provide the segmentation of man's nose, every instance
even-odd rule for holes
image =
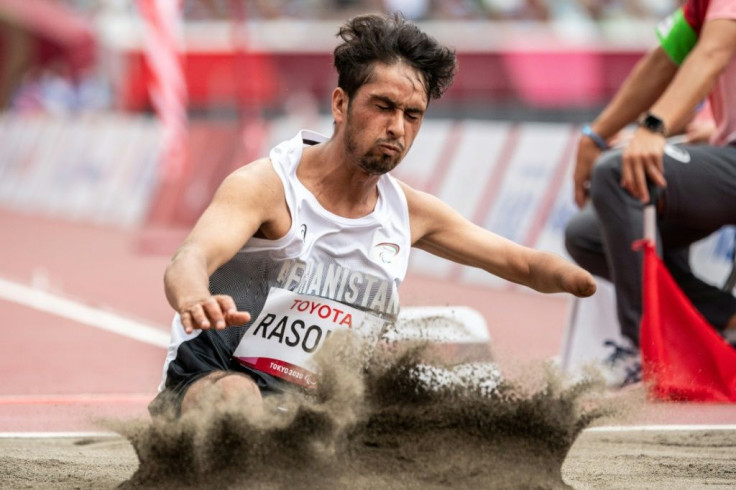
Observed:
[[[389,121],[389,125],[387,131],[392,138],[397,139],[403,137],[405,130],[404,123],[404,116],[402,111],[395,111],[391,117]]]

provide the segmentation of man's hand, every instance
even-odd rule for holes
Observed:
[[[687,125],[685,134],[686,136],[685,142],[691,144],[696,144],[707,143],[712,135],[716,130],[716,123],[711,119],[703,120],[696,118]]]
[[[578,145],[576,156],[576,164],[573,177],[574,185],[574,198],[576,205],[581,209],[584,205],[588,198],[588,194],[593,165],[599,156],[601,152],[599,148],[591,139],[586,136],[581,136]]]
[[[623,154],[622,165],[621,186],[627,190],[630,194],[646,204],[650,199],[647,187],[647,176],[657,187],[666,187],[666,181],[664,177],[663,156],[666,141],[664,136],[642,128],[638,128]]]
[[[234,300],[229,295],[215,295],[199,300],[189,301],[179,308],[182,324],[186,333],[192,333],[194,329],[198,329],[207,330],[213,327],[218,330],[223,330],[227,327],[241,325],[247,322],[251,319],[250,313],[237,310]]]

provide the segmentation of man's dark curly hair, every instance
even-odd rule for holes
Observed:
[[[454,50],[442,45],[397,13],[393,15],[363,15],[352,18],[339,29],[338,36],[344,41],[334,49],[334,65],[338,73],[338,85],[351,99],[361,86],[369,81],[373,71],[373,63],[378,62],[390,65],[400,61],[406,62],[422,74],[428,98],[438,99],[451,84],[456,71],[457,64]]]

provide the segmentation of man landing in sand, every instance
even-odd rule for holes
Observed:
[[[566,292],[579,296],[593,295],[596,286],[591,274],[555,255],[523,247],[472,224],[437,198],[409,187],[388,174],[407,154],[420,128],[430,98],[439,98],[451,83],[457,66],[454,53],[398,16],[367,16],[352,18],[338,32],[343,42],[334,50],[334,63],[340,78],[330,100],[335,132],[330,139],[306,130],[274,148],[268,157],[252,162],[228,176],[165,272],[166,295],[176,314],[159,397],[151,404],[151,413],[158,413],[169,400],[178,414],[198,407],[214,393],[225,400],[240,397],[257,406],[263,394],[280,392],[292,384],[310,388],[315,382],[309,367],[310,357],[333,331],[344,329],[375,331],[396,318],[399,309],[398,288],[405,275],[412,246],[464,265],[481,268],[502,278],[546,293]]]

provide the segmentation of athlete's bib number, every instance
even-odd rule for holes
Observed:
[[[371,314],[332,300],[301,294],[278,288],[271,288],[267,299],[261,312],[243,337],[233,355],[241,364],[299,385],[311,388],[315,387],[317,381],[312,359],[314,355],[329,336],[335,331],[342,329],[350,329],[366,335],[377,335],[384,323],[381,319]]]

